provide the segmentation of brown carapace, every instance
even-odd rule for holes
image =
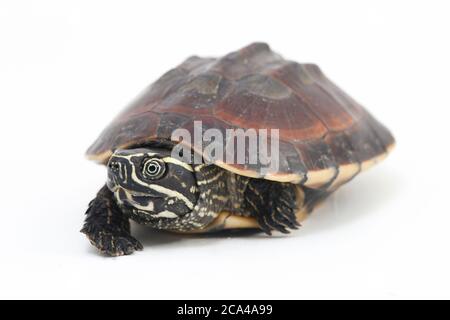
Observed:
[[[265,43],[255,43],[218,59],[210,58],[191,57],[177,67],[169,71],[151,85],[108,126],[88,150],[87,157],[105,164],[115,149],[157,140],[170,140],[172,132],[178,128],[186,128],[193,136],[194,120],[202,121],[203,129],[215,128],[224,132],[228,129],[279,129],[280,160],[278,171],[263,177],[273,181],[292,182],[315,188],[327,185],[333,188],[349,180],[384,157],[394,145],[394,139],[390,132],[359,104],[340,89],[324,75],[316,64],[300,64],[283,58],[274,52]],[[220,163],[216,164],[230,171],[250,177],[258,177],[258,169],[248,165]]]

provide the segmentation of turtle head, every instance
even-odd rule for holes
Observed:
[[[140,148],[136,149],[116,150],[108,162],[108,173],[107,186],[114,194],[118,204],[130,210],[135,218],[144,223],[154,223],[160,220],[173,220],[181,217],[192,211],[198,199],[199,194],[195,175],[192,166],[172,157],[169,150],[157,148]]]

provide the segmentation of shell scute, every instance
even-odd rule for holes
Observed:
[[[217,59],[211,58],[190,57],[176,68],[169,71],[151,85],[112,122],[88,150],[88,156],[105,164],[112,151],[118,148],[159,140],[168,140],[175,129],[184,128],[194,136],[194,121],[199,120],[203,122],[203,130],[214,128],[225,134],[226,129],[279,129],[280,167],[277,172],[269,172],[264,178],[280,181],[301,182],[314,187],[343,181],[359,170],[360,166],[366,168],[390,150],[394,144],[394,139],[389,131],[369,114],[365,109],[329,80],[315,64],[300,64],[283,58],[272,51],[267,44],[256,43]],[[249,176],[258,176],[262,164],[250,165],[216,163],[226,169]]]
[[[280,79],[287,87],[291,88],[299,98],[322,123],[330,131],[340,131],[352,126],[357,119],[350,113],[347,107],[338,100],[338,95],[325,89],[321,81],[322,73],[314,70],[319,70],[317,66],[309,64],[303,65],[296,63],[289,63],[277,70],[273,73],[275,77]]]

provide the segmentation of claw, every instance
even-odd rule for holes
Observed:
[[[265,218],[265,216],[261,216],[257,219],[260,226],[263,231],[270,236],[272,235],[271,228],[267,222]]]
[[[132,254],[135,251],[139,251],[143,249],[143,247],[141,243],[130,235],[126,234],[116,234],[105,232],[100,231],[94,233],[84,232],[92,244],[102,253],[109,256],[119,256]]]
[[[280,220],[280,223],[284,225],[286,227],[292,229],[298,229],[298,225],[294,222],[293,222],[291,218],[282,211],[278,211],[278,215],[276,217],[277,220]]]
[[[287,234],[291,232],[285,228],[297,229],[297,227],[296,226],[291,224],[290,221],[289,221],[282,216],[275,216],[274,219],[279,226],[280,226],[280,230],[277,231]]]
[[[270,213],[270,214],[265,215],[271,228],[278,231],[282,233],[289,233],[283,225],[282,223],[278,222],[276,218],[277,213],[275,210]]]

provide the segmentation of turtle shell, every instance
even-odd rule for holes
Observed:
[[[276,181],[298,183],[314,188],[326,186],[333,188],[351,179],[361,171],[373,165],[388,153],[394,144],[394,139],[390,132],[360,105],[329,80],[315,64],[301,64],[284,59],[263,43],[255,43],[219,58],[202,58],[195,56],[189,58],[180,65],[166,73],[149,87],[121,113],[109,125],[87,151],[88,157],[105,164],[115,149],[145,144],[154,141],[170,141],[172,132],[179,128],[185,128],[194,136],[194,121],[202,121],[203,130],[214,128],[225,134],[226,129],[279,129],[279,170],[261,175],[258,165],[242,164],[231,164],[217,161],[216,164],[228,170],[245,176],[263,178]]]

